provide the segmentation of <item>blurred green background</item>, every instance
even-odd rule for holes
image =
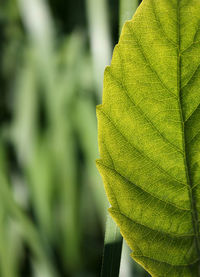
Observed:
[[[95,160],[98,156],[96,116],[94,107],[101,101],[104,67],[110,63],[113,46],[118,41],[119,19],[119,2],[115,0],[0,0],[0,86],[1,90],[0,111],[0,277],[19,277],[100,276],[103,248],[107,203],[101,179],[96,169]],[[146,276],[143,270],[128,259],[128,249],[125,245],[120,276]]]

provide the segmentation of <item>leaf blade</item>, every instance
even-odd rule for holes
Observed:
[[[200,195],[200,190],[199,186],[200,174],[199,154],[197,150],[200,145],[198,137],[200,113],[198,109],[200,101],[198,66],[200,62],[199,47],[199,39],[200,3],[195,0],[188,1],[182,0],[167,1],[163,0],[144,0],[133,19],[125,24],[120,40],[114,51],[111,66],[106,69],[104,81],[103,104],[97,107],[97,112],[99,127],[99,142],[100,154],[99,169],[103,178],[108,197],[112,207],[110,211],[133,252],[132,256],[140,263],[154,276],[200,276],[199,269],[200,248],[198,215],[200,211],[199,205]]]

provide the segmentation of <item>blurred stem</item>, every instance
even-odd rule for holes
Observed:
[[[98,94],[98,100],[101,100],[102,91],[103,75],[104,69],[106,65],[110,63],[111,55],[111,43],[110,30],[108,20],[108,9],[106,0],[86,0],[88,20],[90,36],[91,47],[93,62],[93,66],[94,70],[96,87]]]
[[[124,23],[126,20],[130,20],[135,12],[138,6],[139,2],[139,0],[121,0],[120,3],[120,23],[119,32],[121,33],[122,28]]]

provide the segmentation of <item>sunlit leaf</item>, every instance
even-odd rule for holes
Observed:
[[[97,111],[99,126],[99,138],[100,158],[97,163],[103,178],[107,194],[111,205],[110,212],[132,250],[132,257],[154,276],[200,276],[199,270],[200,250],[199,222],[200,206],[200,131],[200,78],[199,74],[200,54],[200,0],[144,0],[138,9],[132,20],[127,22],[123,29],[119,44],[115,48],[111,66],[106,68],[104,81],[103,104],[97,107]]]

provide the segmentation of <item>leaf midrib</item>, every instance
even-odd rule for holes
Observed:
[[[195,196],[195,191],[193,190],[190,173],[188,163],[187,150],[186,146],[185,125],[183,117],[183,113],[181,97],[182,88],[181,87],[181,47],[180,36],[181,38],[180,29],[180,0],[177,0],[177,38],[178,42],[177,55],[177,82],[178,100],[180,115],[181,120],[182,124],[181,123],[182,131],[182,138],[184,157],[184,162],[188,187],[188,192],[190,203],[191,208],[191,212],[193,228],[195,236],[195,243],[198,256],[200,257],[200,243],[199,236],[198,217],[198,213],[196,205]]]

